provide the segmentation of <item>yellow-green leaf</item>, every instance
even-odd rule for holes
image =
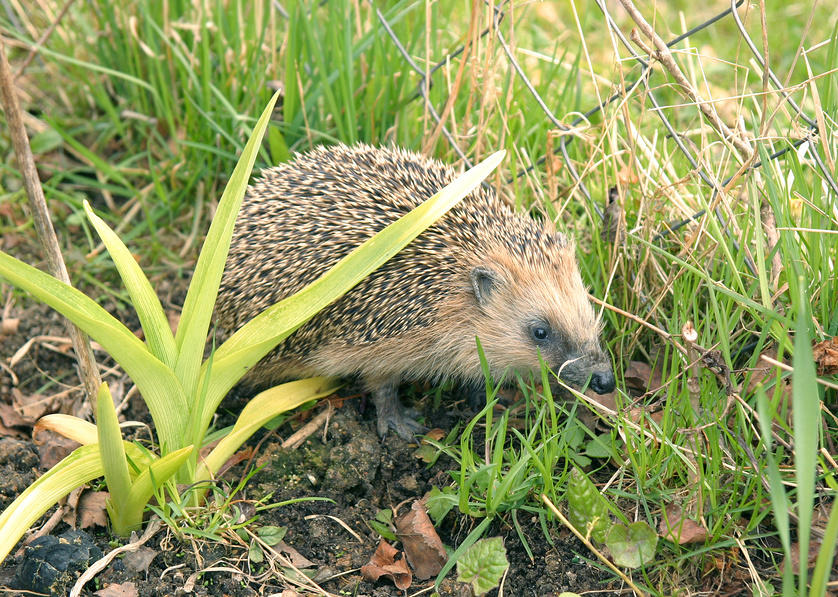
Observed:
[[[160,301],[147,278],[129,250],[113,230],[93,212],[88,202],[84,200],[84,208],[88,218],[96,230],[109,253],[131,298],[139,319],[149,348],[154,355],[170,368],[174,367],[176,359],[176,350],[174,338]]]
[[[172,447],[179,445],[185,427],[186,401],[180,384],[172,371],[149,351],[145,344],[121,323],[85,294],[47,274],[0,251],[0,276],[13,285],[27,292],[65,316],[102,346],[126,372],[137,385],[153,417],[162,444]]]
[[[131,486],[130,476],[117,415],[107,383],[102,383],[99,390],[97,402],[97,427],[99,448],[106,482],[110,496],[109,501],[117,506],[126,500]]]
[[[225,189],[201,250],[185,301],[175,340],[178,352],[175,373],[190,397],[195,395],[209,326],[229,248],[235,222],[261,142],[280,92],[276,92],[271,99],[257,122]]]
[[[335,380],[323,377],[316,377],[282,384],[264,391],[253,398],[243,409],[230,433],[224,437],[199,465],[195,477],[196,482],[207,479],[216,474],[219,469],[251,435],[266,423],[281,413],[291,410],[311,400],[326,396],[337,390],[341,386]]]
[[[139,474],[132,484],[126,499],[119,504],[113,503],[112,523],[117,534],[126,535],[140,526],[143,512],[154,491],[160,487],[182,467],[193,450],[193,446],[187,446],[176,451],[170,453],[156,460],[148,467]]]
[[[97,444],[79,447],[39,478],[13,501],[0,516],[0,563],[4,559],[32,524],[52,506],[74,489],[104,474]]]

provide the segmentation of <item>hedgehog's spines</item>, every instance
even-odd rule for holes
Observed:
[[[592,361],[602,358],[597,339],[597,324],[576,267],[572,244],[551,226],[514,213],[492,190],[481,186],[374,273],[291,335],[253,371],[253,376],[274,382],[284,371],[295,374],[358,374],[365,378],[434,379],[449,377],[478,380],[481,375],[473,338],[479,336],[498,373],[505,367],[530,371],[538,368],[538,351],[527,331],[528,321],[539,317],[550,321],[562,337],[561,354],[579,353]],[[443,188],[458,175],[452,167],[406,150],[376,148],[363,144],[317,148],[277,167],[266,169],[249,190],[239,214],[217,303],[218,323],[231,332],[271,305],[296,292],[318,278],[354,248]],[[469,277],[476,266],[493,270],[504,283],[496,285],[491,301],[478,306]]]

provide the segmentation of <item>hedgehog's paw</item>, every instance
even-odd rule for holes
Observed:
[[[387,383],[373,389],[373,397],[376,408],[378,433],[383,438],[391,429],[406,441],[416,442],[415,436],[426,431],[425,427],[407,415],[398,398],[396,383]]]

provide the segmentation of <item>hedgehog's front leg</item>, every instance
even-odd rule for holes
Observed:
[[[422,425],[405,414],[406,410],[398,399],[398,381],[388,380],[378,383],[367,382],[367,385],[372,392],[377,416],[377,429],[380,436],[384,437],[390,429],[394,430],[401,438],[407,441],[415,441],[415,435],[426,430]]]

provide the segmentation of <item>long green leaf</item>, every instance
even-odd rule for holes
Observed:
[[[88,202],[84,200],[84,210],[108,251],[131,298],[139,319],[150,350],[159,359],[170,368],[174,367],[176,360],[176,348],[174,338],[160,301],[147,278],[129,250],[113,230],[93,212]]]
[[[259,393],[243,409],[230,433],[224,437],[199,465],[195,477],[196,482],[208,479],[217,473],[220,468],[251,435],[266,423],[278,415],[291,410],[304,403],[331,394],[339,388],[340,384],[329,378],[317,377],[282,384]]]
[[[833,501],[830,514],[821,544],[816,563],[812,576],[810,597],[822,597],[826,594],[826,589],[830,576],[829,572],[832,566],[836,549],[836,543],[838,543],[838,508],[835,501]]]
[[[797,484],[798,538],[800,553],[800,563],[799,589],[801,595],[805,594],[807,583],[807,568],[803,563],[808,561],[811,524],[814,506],[814,497],[820,422],[820,402],[813,355],[809,332],[808,298],[805,293],[806,285],[801,276],[798,282],[799,291],[797,319],[795,329],[792,382],[792,414],[794,435],[795,475]]]
[[[175,373],[189,396],[195,396],[198,378],[209,326],[229,248],[235,222],[261,142],[280,92],[276,92],[271,99],[257,122],[225,189],[205,240],[188,290],[175,340],[178,352]]]
[[[97,445],[80,446],[39,478],[14,500],[0,516],[0,561],[4,560],[10,551],[33,523],[52,506],[74,489],[104,474]]]
[[[170,369],[148,351],[146,346],[120,322],[83,293],[51,276],[0,251],[0,276],[13,285],[27,292],[65,316],[101,345],[125,371],[137,385],[153,417],[162,444],[171,450],[178,446],[185,427],[184,418],[187,406],[181,385]]]
[[[480,184],[505,156],[505,151],[499,151],[460,176],[422,204],[363,243],[340,261],[329,271],[301,291],[268,308],[233,334],[215,353],[201,423],[206,426],[224,395],[246,372],[288,335],[323,308],[337,299],[397,253]],[[205,363],[203,374],[208,371]]]
[[[98,444],[104,472],[105,480],[110,494],[108,510],[119,509],[120,505],[127,499],[131,484],[130,476],[117,415],[107,383],[102,383],[99,390],[96,407]]]
[[[783,484],[782,477],[772,451],[772,422],[773,418],[768,409],[769,402],[761,382],[756,388],[758,417],[766,462],[764,473],[768,479],[768,489],[774,515],[774,521],[787,561],[792,559],[791,551],[790,516],[791,506]],[[783,574],[783,594],[788,595],[793,588],[793,572],[791,566],[785,566]]]

